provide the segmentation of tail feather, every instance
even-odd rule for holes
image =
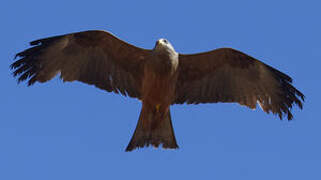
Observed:
[[[136,129],[132,138],[129,144],[126,149],[126,151],[131,151],[137,148],[147,147],[151,145],[157,148],[161,143],[163,148],[167,148],[174,149],[178,148],[178,146],[175,137],[174,131],[172,125],[170,111],[169,111],[163,116],[159,116],[159,113],[155,112],[148,108],[143,107],[138,121]]]

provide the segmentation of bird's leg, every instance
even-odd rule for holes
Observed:
[[[157,104],[153,107],[155,107],[154,110],[154,118],[151,125],[151,129],[153,130],[157,128],[160,124],[161,120],[163,119],[163,115],[161,107],[161,104]]]
[[[158,104],[155,106],[156,112],[157,113],[161,112],[160,111],[160,104]]]

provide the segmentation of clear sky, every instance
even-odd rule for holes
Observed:
[[[277,0],[261,1],[218,1],[214,0],[204,1],[95,1],[68,1],[64,0],[46,1],[41,0],[29,1],[8,0],[1,3],[0,9],[1,27],[0,80],[0,180],[38,180],[139,179],[234,179],[259,180],[283,179],[300,180],[304,179],[315,180],[321,179],[321,137],[320,98],[321,22],[320,1],[281,1]],[[155,41],[163,37],[168,39],[179,53],[195,53],[221,47],[232,47],[242,51],[290,75],[294,80],[294,85],[307,96],[303,111],[293,107],[294,120],[289,122],[285,120],[281,121],[275,116],[263,113],[259,108],[254,111],[236,104],[176,105],[171,107],[173,123],[180,150],[167,150],[147,148],[128,153],[124,151],[135,129],[141,106],[137,100],[105,92],[88,85],[77,82],[71,83],[62,83],[58,77],[47,83],[27,87],[25,83],[18,85],[12,76],[9,67],[16,53],[28,47],[28,42],[40,38],[73,32],[83,31],[90,29],[103,29],[111,32],[127,42],[145,48],[153,48]]]

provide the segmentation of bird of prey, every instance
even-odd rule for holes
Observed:
[[[174,104],[183,104],[216,103],[220,102],[231,103],[235,102],[253,109],[259,104],[263,111],[278,115],[281,120],[285,115],[289,121],[293,118],[291,108],[295,104],[301,108],[304,100],[304,95],[292,85],[291,77],[256,59],[246,54],[231,48],[221,48],[206,52],[195,54],[178,54],[167,39],[159,39],[152,50],[140,48],[122,41],[107,31],[91,30],[36,40],[30,43],[31,47],[17,54],[19,59],[10,66],[14,70],[13,75],[18,77],[18,82],[28,80],[28,86],[38,82],[44,83],[59,74],[61,79],[69,82],[77,80],[95,86],[108,92],[112,92],[139,99],[142,103],[142,107],[137,125],[126,151],[151,145],[157,147],[161,144],[163,148],[178,148],[171,120],[170,106]]]

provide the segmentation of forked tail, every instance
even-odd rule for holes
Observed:
[[[136,148],[140,148],[151,145],[157,148],[161,143],[163,148],[167,148],[174,149],[178,148],[173,129],[171,119],[170,111],[168,109],[168,112],[162,116],[159,112],[154,111],[148,107],[143,105],[143,107],[133,136],[129,144],[126,149],[126,151],[131,151]]]

